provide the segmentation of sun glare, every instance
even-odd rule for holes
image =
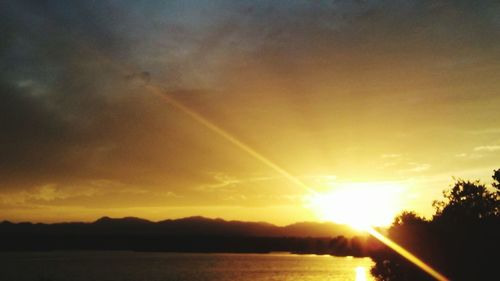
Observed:
[[[356,273],[355,277],[355,281],[367,281],[366,267],[359,266],[355,268],[355,273]]]
[[[353,183],[340,186],[327,193],[323,193],[311,196],[309,206],[320,219],[326,221],[330,221],[341,224],[346,224],[358,230],[366,230],[371,227],[376,226],[389,226],[395,215],[400,211],[399,196],[402,188],[400,185],[376,183]]]

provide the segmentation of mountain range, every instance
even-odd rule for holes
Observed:
[[[70,222],[49,224],[24,222],[14,223],[7,221],[0,222],[0,232],[4,234],[21,234],[40,235],[55,234],[64,235],[79,234],[91,234],[122,235],[131,234],[177,236],[220,236],[273,237],[329,237],[344,236],[349,237],[360,234],[348,226],[327,222],[301,222],[283,226],[277,226],[269,223],[261,222],[228,221],[221,219],[212,219],[198,216],[176,219],[171,219],[155,222],[135,217],[114,218],[103,217],[91,223],[79,222]]]

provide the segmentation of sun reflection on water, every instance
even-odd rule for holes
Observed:
[[[355,268],[356,275],[355,276],[355,281],[367,281],[366,268],[362,266],[359,266]]]

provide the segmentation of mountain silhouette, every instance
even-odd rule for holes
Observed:
[[[135,217],[114,218],[103,217],[91,223],[79,222],[70,222],[49,224],[24,222],[14,223],[7,221],[0,223],[0,251],[33,250],[119,250],[152,251],[207,252],[259,252],[282,251],[309,253],[334,253],[342,245],[342,255],[351,253],[346,245],[347,238],[359,234],[347,226],[331,223],[304,222],[283,226],[277,226],[269,223],[261,222],[228,221],[221,219],[212,219],[199,216],[176,219],[171,219],[155,222]]]
[[[155,222],[135,217],[113,218],[104,216],[91,223],[77,222],[53,223],[54,224],[32,223],[27,222],[13,223],[6,221],[0,223],[0,231],[3,233],[30,233],[34,234],[61,233],[82,233],[86,232],[90,233],[123,234],[132,233],[153,234],[170,235],[223,236],[279,237],[321,237],[352,236],[359,234],[347,226],[328,222],[321,223],[315,222],[304,222],[296,223],[285,226],[277,226],[269,223],[261,222],[228,221],[221,219],[212,219],[199,216],[188,217],[179,219],[171,219]]]

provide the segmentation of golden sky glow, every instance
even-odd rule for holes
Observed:
[[[139,3],[49,4],[45,7],[14,2],[1,5],[0,14],[5,22],[0,48],[0,60],[4,66],[0,79],[0,130],[0,220],[60,221],[73,220],[90,221],[102,216],[136,216],[156,220],[196,215],[287,224],[298,221],[331,220],[357,225],[385,225],[402,209],[414,210],[426,216],[432,213],[431,204],[452,181],[452,176],[488,181],[500,158],[500,79],[499,5],[495,0],[477,3],[402,1],[353,1],[322,3],[315,1],[278,2],[180,1]]]

